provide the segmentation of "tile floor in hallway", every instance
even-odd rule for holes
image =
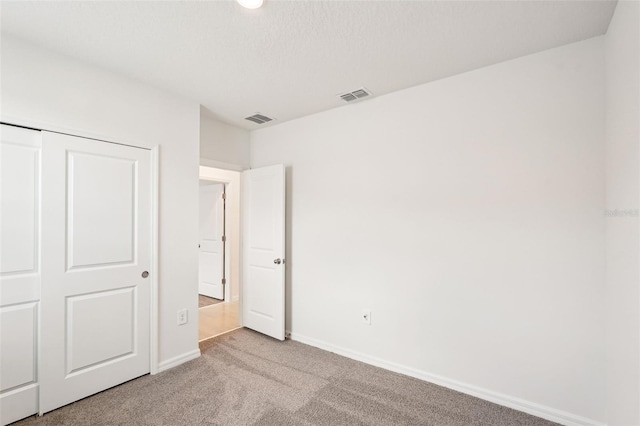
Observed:
[[[239,301],[228,302],[220,303],[199,308],[199,340],[201,341],[218,335],[240,327],[239,316]]]

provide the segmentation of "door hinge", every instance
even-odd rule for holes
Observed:
[[[222,238],[222,242],[226,242],[226,236],[223,235]]]
[[[226,194],[224,191],[222,194],[222,199],[225,200],[226,200]]]
[[[226,278],[222,278],[222,280],[221,280],[223,285],[227,284],[226,283]]]

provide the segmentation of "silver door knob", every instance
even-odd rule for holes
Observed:
[[[147,278],[149,276],[149,272],[148,271],[144,271],[144,273],[143,271],[141,275],[142,277],[143,278]]]
[[[283,261],[279,258],[278,258],[274,260],[274,264],[281,264],[282,262]]]

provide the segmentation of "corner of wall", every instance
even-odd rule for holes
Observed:
[[[636,1],[619,1],[607,31],[605,43],[606,64],[605,81],[606,92],[605,149],[606,211],[606,375],[607,421],[610,426],[640,424],[640,290],[638,284],[640,280],[640,218],[638,212],[640,204],[640,4]]]
[[[211,113],[201,106],[200,125],[200,152],[201,164],[210,166],[233,170],[243,170],[249,167],[249,131],[223,122],[211,117]],[[202,160],[210,162],[207,164],[203,164]]]

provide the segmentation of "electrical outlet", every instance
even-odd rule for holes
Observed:
[[[177,324],[179,325],[183,325],[187,323],[188,321],[188,313],[187,309],[182,309],[177,311]]]
[[[361,317],[364,324],[371,325],[371,311],[367,309],[364,309],[363,308]]]

